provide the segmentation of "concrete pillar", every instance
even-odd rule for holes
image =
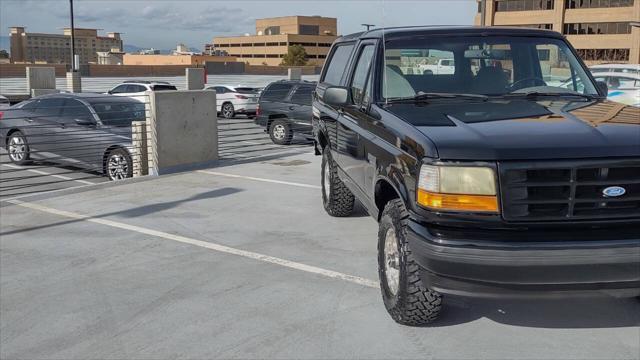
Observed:
[[[148,154],[147,127],[145,121],[134,121],[132,124],[132,141],[133,149],[132,153],[133,171],[133,177],[148,175]]]
[[[186,80],[187,86],[187,90],[202,90],[204,87],[204,80],[205,72],[204,68],[186,68],[185,71]]]
[[[26,67],[26,71],[27,87],[29,93],[31,94],[33,90],[40,89],[56,89],[55,72],[55,67]]]
[[[78,93],[82,92],[81,80],[81,76],[79,72],[67,72],[66,76],[67,84],[67,90],[73,93]]]
[[[150,98],[150,117],[147,124],[147,135],[149,166],[149,174],[163,174],[206,166],[211,166],[212,162],[218,160],[218,145],[216,99],[216,92],[205,90],[189,90],[185,91],[155,92],[147,92]]]
[[[302,73],[302,69],[300,68],[289,68],[288,71],[288,79],[291,80],[301,80]]]
[[[30,92],[31,97],[35,97],[43,95],[53,94],[56,93],[60,93],[60,90],[56,89],[31,89],[31,94]]]
[[[565,12],[565,0],[555,0],[554,7],[553,26],[553,30],[560,33],[563,33],[564,22]]]
[[[635,64],[640,64],[640,26],[632,26],[631,40],[631,44],[629,62]],[[634,3],[633,12],[633,17],[636,21],[640,21],[640,0],[636,0]]]

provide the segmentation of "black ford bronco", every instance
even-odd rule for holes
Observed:
[[[417,326],[434,320],[441,310],[442,294],[491,297],[516,296],[566,296],[602,294],[630,297],[640,295],[640,109],[606,100],[606,84],[596,83],[569,43],[557,32],[519,28],[413,27],[375,30],[341,37],[334,43],[314,95],[312,120],[317,154],[322,154],[322,198],[326,211],[333,216],[349,216],[356,198],[379,223],[378,242],[379,275],[384,304],[395,322]],[[447,58],[451,66],[436,73],[423,70]]]

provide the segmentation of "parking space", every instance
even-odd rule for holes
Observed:
[[[253,129],[238,140],[261,143],[251,157],[229,146],[219,167],[93,190],[36,200],[22,199],[2,208],[0,243],[0,312],[0,357],[7,358],[281,358],[548,358],[603,359],[639,357],[640,306],[635,299],[497,300],[447,298],[443,318],[428,328],[399,327],[386,314],[377,285],[376,244],[377,224],[361,210],[348,218],[332,218],[325,214],[320,201],[319,162],[308,145],[272,148],[267,137],[243,118],[221,122],[221,127]]]

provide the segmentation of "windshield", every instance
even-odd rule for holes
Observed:
[[[145,121],[146,118],[145,113],[145,104],[137,102],[104,102],[100,103],[93,103],[91,104],[104,126],[130,126],[132,121]]]
[[[390,40],[386,42],[384,74],[381,86],[383,99],[388,99],[413,97],[422,94],[455,94],[499,96],[510,94],[542,93],[585,95],[598,95],[596,88],[564,41],[558,39],[539,37],[474,37],[418,38]]]

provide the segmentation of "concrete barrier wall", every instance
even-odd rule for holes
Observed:
[[[64,64],[10,64],[0,64],[0,78],[13,78],[17,77],[22,78],[26,77],[26,68],[29,67],[35,68],[40,67],[51,67],[55,68],[55,77],[65,77],[65,75],[68,67]]]
[[[217,118],[215,92],[211,91],[146,92],[150,99],[150,116],[148,134],[148,143],[152,145],[148,154],[150,167],[149,174],[161,174],[179,171],[209,164],[218,159],[218,147]]]
[[[27,67],[26,70],[27,85],[27,89],[30,93],[36,89],[56,89],[56,83],[55,68],[51,67]]]

